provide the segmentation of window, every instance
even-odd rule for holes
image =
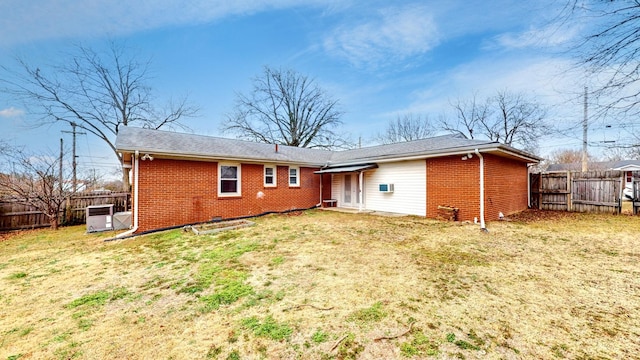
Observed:
[[[241,170],[239,165],[233,164],[219,164],[218,173],[219,178],[218,195],[221,196],[237,196],[241,195],[241,191],[240,180]]]
[[[299,186],[299,168],[295,167],[289,167],[289,185],[292,186]]]
[[[276,181],[276,167],[274,166],[269,166],[265,165],[264,168],[264,186],[267,187],[275,187],[277,186]]]

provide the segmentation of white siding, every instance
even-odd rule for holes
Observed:
[[[342,205],[342,174],[331,174],[332,179],[331,184],[331,189],[332,199],[336,199],[338,201],[337,202],[336,206],[341,207]]]
[[[426,160],[417,160],[392,163],[379,163],[379,168],[365,172],[364,191],[365,189],[365,209],[369,210],[393,212],[398,213],[426,216]],[[395,188],[393,193],[383,193],[379,191],[379,183],[393,183]]]

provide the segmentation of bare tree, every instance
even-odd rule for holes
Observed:
[[[580,163],[582,160],[582,150],[576,149],[561,149],[555,151],[551,153],[548,159],[548,163],[553,164],[563,164]],[[587,157],[593,161],[597,161],[590,153]]]
[[[460,134],[470,139],[473,139],[477,136],[481,135],[478,130],[480,125],[490,116],[491,112],[490,105],[487,100],[481,101],[477,99],[477,94],[474,94],[472,98],[468,100],[458,98],[455,102],[449,102],[456,112],[456,117],[454,121],[452,121],[444,117],[440,121],[439,126],[442,130]]]
[[[398,115],[395,120],[389,122],[384,132],[377,135],[377,140],[383,144],[395,143],[423,139],[432,136],[435,132],[435,128],[430,120],[428,116],[420,117],[422,116],[410,113],[402,116]]]
[[[0,153],[2,164],[0,168],[0,193],[10,197],[26,205],[32,206],[46,215],[52,228],[56,230],[59,225],[59,213],[65,198],[71,194],[71,188],[60,182],[59,165],[60,158],[48,155],[33,155],[28,153],[21,148],[15,147],[4,147]]]
[[[54,122],[64,122],[73,124],[104,141],[120,159],[115,147],[115,137],[122,126],[134,125],[156,129],[162,128],[183,127],[178,120],[197,115],[198,109],[188,103],[186,98],[170,102],[162,109],[154,108],[151,89],[147,84],[149,77],[149,61],[139,61],[134,57],[127,55],[124,47],[111,42],[108,52],[100,53],[81,45],[58,65],[53,65],[43,68],[29,64],[23,59],[17,59],[18,70],[2,67],[5,76],[0,78],[5,91],[24,101],[33,113],[39,116],[39,124]],[[128,187],[128,171],[123,166],[123,184]]]
[[[490,101],[495,109],[494,116],[482,119],[481,118],[482,132],[491,140],[503,143],[507,145],[516,145],[526,150],[534,152],[537,147],[538,140],[541,136],[549,133],[550,129],[545,120],[547,113],[545,109],[536,101],[527,99],[523,94],[501,91]]]
[[[528,99],[522,94],[500,91],[495,96],[482,100],[478,100],[475,94],[471,100],[459,99],[452,104],[457,116],[455,121],[444,119],[439,123],[440,129],[453,133],[458,133],[472,139],[486,138],[490,140],[500,142],[507,145],[520,147],[526,150],[535,152],[538,140],[541,136],[549,133],[550,129],[546,122],[546,109],[536,101]]]
[[[640,159],[640,154],[638,154],[638,148],[626,148],[618,146],[614,147],[606,147],[603,151],[603,157],[604,161],[616,161],[632,159]]]
[[[601,99],[604,103],[599,110],[605,115],[612,111],[620,111],[630,115],[640,115],[640,37],[640,1],[634,0],[606,1],[589,1],[567,0],[561,16],[565,23],[581,21],[588,24],[590,31],[573,49],[577,55],[579,64],[585,67],[597,81],[592,81],[591,97]]]
[[[292,70],[279,70],[266,67],[261,75],[253,79],[253,90],[249,95],[237,94],[235,111],[227,117],[227,122],[223,127],[224,131],[231,132],[242,138],[267,143],[278,143],[292,146],[303,147],[329,148],[346,146],[346,142],[335,130],[341,123],[340,117],[342,113],[338,110],[338,101],[332,99],[311,79]]]
[[[634,130],[634,126],[632,125],[628,127],[624,126],[625,134],[623,138],[620,134],[617,139],[610,141],[615,144],[605,146],[603,152],[605,158],[611,161],[630,159],[640,159],[640,133]]]

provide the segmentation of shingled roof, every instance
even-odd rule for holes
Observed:
[[[120,152],[131,152],[136,151],[158,155],[200,158],[240,160],[248,160],[283,163],[294,163],[314,165],[320,165],[329,161],[333,151],[279,145],[276,153],[276,145],[270,144],[208,136],[146,129],[131,127],[120,128],[116,141],[116,149]]]
[[[629,169],[634,170],[637,168],[640,168],[640,160],[622,160],[618,161],[594,162],[588,162],[588,170],[621,170],[629,168]],[[576,171],[581,171],[581,162],[576,162],[574,163],[550,164],[545,171],[549,172]]]
[[[166,156],[211,159],[248,160],[262,162],[306,164],[317,166],[333,166],[382,161],[390,161],[402,158],[439,156],[472,152],[477,149],[518,158],[530,162],[536,162],[541,159],[533,155],[496,142],[468,139],[460,135],[444,135],[420,140],[337,151],[303,148],[280,145],[269,144],[232,139],[130,127],[123,127],[119,132],[116,141],[116,149],[121,153],[138,151],[142,153],[148,153],[158,156]]]

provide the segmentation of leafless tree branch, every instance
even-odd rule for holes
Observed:
[[[50,155],[36,155],[30,154],[21,147],[0,146],[0,157],[2,161],[0,168],[0,194],[24,204],[32,206],[46,215],[53,229],[57,229],[59,225],[59,213],[65,198],[71,194],[71,188],[60,183],[59,164],[60,158]]]
[[[478,135],[478,126],[490,116],[491,112],[490,106],[488,100],[483,102],[477,99],[477,94],[474,93],[473,97],[467,100],[458,98],[455,102],[449,102],[456,112],[456,117],[453,121],[444,117],[440,119],[439,125],[440,129],[448,132],[460,134],[470,139],[474,139]]]
[[[516,146],[532,152],[536,151],[539,138],[549,133],[551,129],[546,120],[547,112],[545,108],[534,100],[528,99],[524,94],[505,91],[499,91],[496,95],[480,102],[475,94],[471,100],[458,99],[452,105],[457,115],[456,122],[444,118],[440,123],[440,129],[448,132],[461,134],[469,138],[485,138],[512,146]]]
[[[249,95],[237,94],[235,111],[227,117],[227,123],[222,127],[224,131],[234,133],[241,138],[268,143],[279,143],[292,146],[315,148],[330,148],[347,144],[335,130],[341,123],[340,117],[343,113],[338,110],[338,101],[332,99],[311,79],[292,70],[279,70],[265,67],[263,74],[253,79],[253,90]]]
[[[115,138],[121,127],[131,125],[156,129],[165,128],[183,127],[179,120],[197,115],[198,108],[189,104],[185,98],[175,102],[171,102],[163,109],[159,111],[153,105],[151,90],[148,84],[150,61],[139,61],[134,57],[127,55],[125,47],[112,42],[107,52],[99,53],[88,47],[80,45],[60,64],[49,66],[45,69],[33,66],[23,59],[17,58],[18,71],[8,67],[1,68],[3,74],[0,78],[1,89],[26,103],[30,109],[39,119],[39,125],[54,122],[65,122],[73,124],[104,141],[111,149],[116,157]],[[123,168],[123,182],[128,185],[128,173]]]
[[[388,123],[384,132],[377,135],[377,140],[382,143],[386,144],[409,141],[427,138],[435,134],[435,128],[428,116],[421,116],[410,113],[402,116],[398,115],[396,119]]]

